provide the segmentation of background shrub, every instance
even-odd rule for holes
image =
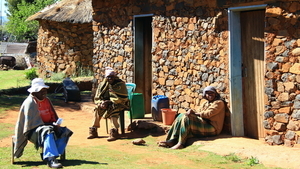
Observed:
[[[36,68],[33,68],[29,69],[29,70],[25,72],[25,76],[27,80],[28,79],[33,80],[33,79],[38,77],[37,73],[36,72]]]

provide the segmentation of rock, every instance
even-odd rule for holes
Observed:
[[[136,139],[131,142],[135,145],[142,145],[146,143],[143,139]]]
[[[273,143],[277,145],[279,145],[283,143],[283,140],[280,138],[283,136],[279,135],[276,135],[272,136]]]
[[[292,131],[287,131],[286,135],[285,133],[285,138],[289,140],[294,140],[295,138],[296,133]]]
[[[286,113],[282,113],[280,114],[276,114],[274,118],[276,122],[287,123],[288,123],[289,117]]]

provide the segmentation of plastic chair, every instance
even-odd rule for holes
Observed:
[[[131,102],[133,93],[134,92],[136,88],[136,84],[132,83],[126,83],[126,87],[128,92],[129,101],[130,100]]]
[[[133,117],[131,109],[131,104],[133,92],[134,92],[136,88],[136,84],[132,83],[126,83],[126,86],[128,94],[128,98],[130,102],[130,108],[128,109],[122,110],[124,111],[120,111],[120,115],[119,119],[121,131],[122,134],[126,133],[125,132],[125,111],[129,111],[130,115],[130,124],[132,124],[132,117]],[[107,120],[109,119],[106,119],[106,130],[108,134],[108,122]]]

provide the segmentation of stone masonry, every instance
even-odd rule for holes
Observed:
[[[284,144],[286,146],[293,146],[300,143],[299,135],[300,121],[300,88],[299,84],[300,80],[300,66],[299,62],[300,50],[300,32],[298,20],[299,16],[298,11],[300,7],[300,3],[297,1],[286,3],[282,2],[279,6],[269,6],[266,10],[266,25],[267,25],[265,33],[266,55],[265,93],[265,107],[266,111],[264,115],[265,120],[263,125],[266,130],[266,142],[272,145]]]
[[[171,107],[183,112],[188,108],[197,108],[201,98],[202,89],[209,85],[214,85],[225,99],[229,101],[228,64],[228,16],[226,8],[238,4],[230,1],[174,1],[162,1],[154,0],[145,2],[130,0],[126,2],[122,1],[106,2],[93,1],[94,17],[93,25],[94,35],[94,52],[93,61],[95,76],[99,83],[102,79],[102,74],[104,66],[110,66],[115,68],[124,80],[132,83],[133,69],[133,35],[132,24],[134,15],[147,14],[152,13],[153,42],[152,46],[153,86],[152,95],[167,95],[170,99]],[[266,13],[265,44],[265,61],[266,65],[265,76],[265,109],[263,126],[266,132],[266,142],[272,145],[277,144],[283,144],[287,146],[294,146],[299,143],[300,98],[299,94],[300,68],[299,60],[300,50],[298,11],[300,5],[298,1],[283,0],[276,3],[267,5]],[[240,2],[241,6],[266,4],[271,2],[259,1],[247,1],[249,4]],[[228,112],[226,124],[230,125]]]
[[[87,69],[92,69],[93,38],[92,29],[91,23],[87,24],[73,24],[66,22],[57,22],[44,20],[40,20],[40,26],[38,36],[39,36],[37,50],[37,60],[39,64],[39,72],[38,72],[41,77],[50,77],[54,73],[62,72],[66,74],[71,76],[76,74],[80,68]]]
[[[211,85],[215,86],[218,90],[223,98],[229,101],[228,95],[229,91],[228,86],[228,43],[227,18],[227,13],[216,8],[202,6],[209,5],[213,6],[213,1],[209,3],[199,2],[193,4],[192,1],[185,3],[182,2],[178,3],[174,1],[166,6],[166,12],[161,8],[163,1],[154,1],[150,4],[139,1],[130,1],[125,3],[124,1],[104,2],[94,2],[94,20],[93,24],[94,38],[94,52],[93,61],[95,76],[98,83],[103,80],[104,67],[108,66],[112,67],[118,72],[119,76],[127,82],[132,82],[133,78],[133,40],[132,19],[134,15],[145,13],[154,13],[152,25],[153,34],[152,55],[152,70],[153,82],[152,95],[166,95],[170,100],[170,107],[178,110],[179,113],[185,112],[189,108],[197,108],[202,98],[202,91],[206,86]],[[229,131],[230,121],[230,113],[228,112],[226,118],[226,127]],[[149,11],[143,11],[150,7]]]

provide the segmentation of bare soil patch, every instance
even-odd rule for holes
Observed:
[[[198,149],[209,151],[221,155],[227,155],[231,153],[247,158],[254,157],[256,158],[267,167],[295,168],[300,168],[300,163],[298,159],[300,152],[300,148],[294,147],[293,148],[282,146],[272,146],[268,145],[262,140],[258,140],[241,137],[233,137],[229,135],[221,135],[217,137],[204,138],[198,139],[190,139],[188,144],[203,145]],[[85,139],[88,135],[88,126],[89,128],[92,120],[92,109],[94,105],[90,100],[89,100],[78,103],[69,103],[65,106],[54,106],[60,117],[64,119],[63,124],[75,132],[69,141],[69,145],[87,146],[94,145],[103,145],[103,144],[114,147],[118,147],[118,149],[123,149],[122,151],[130,152],[135,155],[134,150],[122,145],[130,144],[127,139],[122,139],[112,142],[107,142],[105,138],[109,135],[106,133],[105,120],[101,120],[101,127],[98,133],[101,137],[96,139]],[[0,119],[0,123],[6,123],[15,124],[17,119],[18,111],[9,111],[7,116],[3,119]],[[126,138],[141,138],[146,133],[136,132],[127,132],[121,137]],[[0,140],[0,147],[11,147],[11,137],[9,137],[4,139]],[[159,135],[159,134],[155,136],[158,142],[165,139],[165,135]],[[147,120],[161,126],[163,128],[167,127],[161,123],[152,121],[150,117]],[[159,157],[171,159],[166,154],[166,157]],[[130,124],[127,118],[126,124]],[[173,152],[177,150],[169,150]]]

